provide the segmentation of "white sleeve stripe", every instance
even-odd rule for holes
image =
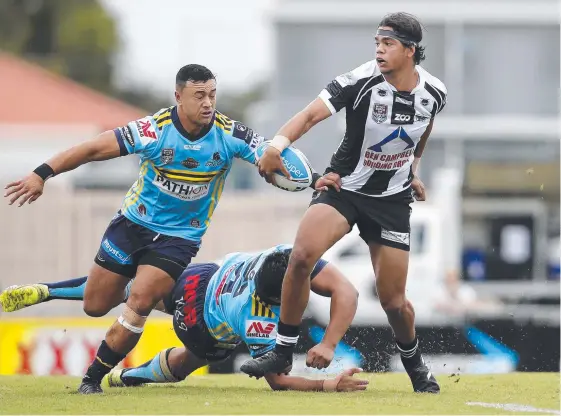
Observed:
[[[332,115],[336,113],[337,112],[335,108],[330,101],[331,95],[325,88],[324,90],[322,90],[318,97],[323,101],[330,111]]]

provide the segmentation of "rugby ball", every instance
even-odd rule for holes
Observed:
[[[290,174],[290,177],[288,178],[278,171],[273,174],[276,182],[275,186],[286,191],[295,192],[304,190],[310,186],[312,182],[312,169],[308,160],[302,152],[294,147],[290,146],[281,153],[282,160],[284,165]],[[261,158],[269,144],[271,141],[265,141],[255,150],[257,159]]]

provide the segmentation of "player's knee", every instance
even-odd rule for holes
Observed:
[[[396,296],[391,296],[380,298],[380,302],[383,309],[388,315],[400,315],[407,306],[408,302],[404,295],[394,295]]]
[[[289,268],[291,269],[293,276],[300,278],[306,278],[311,272],[317,260],[316,256],[309,250],[305,248],[294,248],[292,251],[289,264]]]
[[[152,311],[159,300],[150,295],[142,294],[131,292],[127,301],[127,306],[129,306],[133,311],[142,316],[147,316]]]
[[[101,302],[93,300],[94,301],[84,301],[83,305],[83,309],[86,314],[91,317],[103,317],[109,312],[111,308]]]

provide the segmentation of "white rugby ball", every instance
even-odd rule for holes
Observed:
[[[275,186],[286,191],[295,192],[304,190],[310,186],[312,182],[312,169],[308,160],[302,152],[294,147],[290,146],[281,153],[282,160],[284,165],[290,174],[290,177],[288,178],[278,171],[273,174],[275,179],[276,184]],[[262,156],[271,141],[265,141],[255,150],[258,160]]]

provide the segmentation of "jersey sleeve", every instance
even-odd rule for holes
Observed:
[[[331,111],[331,114],[338,112],[349,104],[353,103],[358,93],[359,81],[370,76],[374,73],[374,66],[372,61],[366,63],[351,71],[338,76],[332,81],[320,92],[319,97]]]
[[[433,77],[430,82],[425,83],[425,88],[430,94],[434,99],[434,103],[431,112],[432,119],[444,109],[447,99],[447,90],[444,84],[437,78]]]
[[[235,121],[231,133],[232,144],[234,149],[234,156],[244,160],[254,165],[256,161],[255,150],[265,139],[252,129],[239,122]]]
[[[124,126],[114,129],[117,140],[121,149],[121,154],[138,154],[142,156],[149,157],[156,149],[158,145],[159,133],[152,116],[147,116],[147,117],[131,122]]]

